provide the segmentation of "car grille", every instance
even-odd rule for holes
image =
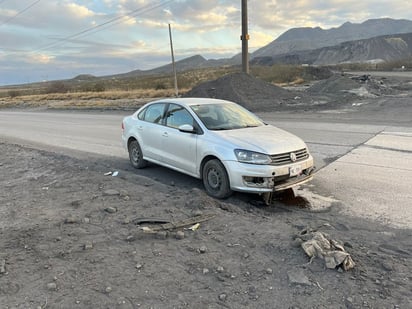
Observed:
[[[271,165],[282,165],[296,162],[301,161],[306,159],[310,156],[309,155],[306,148],[295,151],[280,154],[272,155],[271,154],[271,158],[272,162]],[[296,160],[293,162],[291,157],[293,157],[292,153],[296,154]]]

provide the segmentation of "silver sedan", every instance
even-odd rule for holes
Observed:
[[[203,180],[206,193],[216,198],[226,198],[236,191],[264,194],[266,195],[301,184],[311,179],[314,163],[306,145],[301,139],[290,133],[265,123],[252,113],[235,103],[223,100],[200,98],[170,98],[147,103],[133,114],[124,118],[122,125],[123,130],[122,137],[123,145],[128,152],[131,164],[136,168],[144,168],[149,161]]]

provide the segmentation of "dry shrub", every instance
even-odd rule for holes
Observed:
[[[113,90],[101,92],[83,92],[61,93],[55,93],[32,95],[27,95],[11,98],[0,98],[0,108],[5,108],[15,106],[35,107],[44,106],[54,108],[102,108],[106,107],[111,108],[117,108],[123,106],[136,106],[136,102],[145,101],[149,101],[156,98],[175,97],[175,89],[161,89],[157,90],[153,89],[141,89],[139,90],[126,91],[118,90]],[[181,93],[187,92],[190,89],[180,89]]]
[[[47,88],[45,92],[48,93],[67,93],[69,90],[69,86],[64,83],[65,82],[59,81],[55,81],[57,82],[52,82]]]

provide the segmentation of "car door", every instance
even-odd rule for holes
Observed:
[[[144,120],[139,123],[138,129],[142,151],[146,159],[161,162],[162,141],[163,127],[164,129],[163,122],[164,118],[163,117],[166,103],[157,103],[148,106],[143,112],[141,116],[139,114],[139,119]]]
[[[177,104],[169,104],[165,117],[165,125],[162,132],[162,154],[161,152],[162,159],[167,165],[183,172],[193,175],[197,175],[197,146],[198,134],[186,132],[182,132],[178,129],[180,125],[188,124],[196,128],[196,122],[190,113],[183,107]]]

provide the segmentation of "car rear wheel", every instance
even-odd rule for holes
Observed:
[[[206,192],[211,196],[216,198],[223,199],[229,197],[233,192],[230,187],[229,179],[225,168],[221,162],[217,159],[213,159],[205,163],[203,170],[203,182]]]
[[[138,169],[143,168],[147,165],[147,161],[143,159],[143,154],[141,150],[141,148],[139,144],[136,140],[134,140],[129,143],[128,149],[130,161],[133,167]]]

